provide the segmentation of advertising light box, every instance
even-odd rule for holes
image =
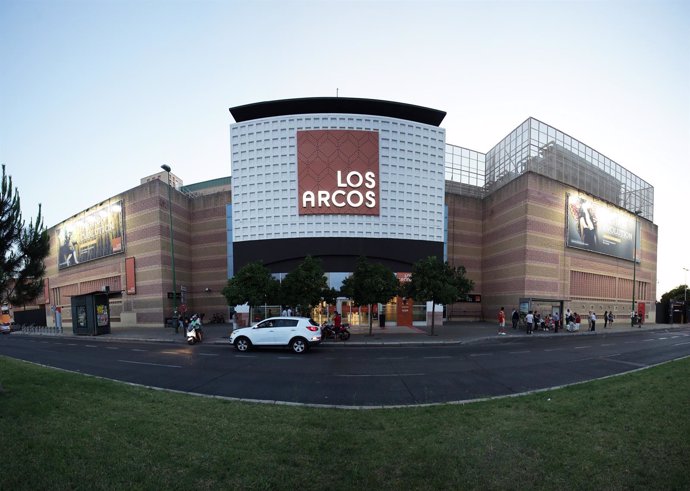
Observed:
[[[636,216],[628,212],[588,197],[576,195],[568,195],[566,219],[567,223],[567,233],[566,242],[567,246],[616,257],[627,260],[633,261],[635,254],[634,248],[636,243],[638,248],[637,258],[641,257],[639,251],[640,245],[639,236],[635,239],[637,229]]]
[[[124,252],[123,234],[122,200],[104,205],[86,211],[62,223],[56,230],[55,234],[59,244],[58,269],[63,269],[82,263],[119,253]]]

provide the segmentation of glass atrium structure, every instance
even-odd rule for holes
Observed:
[[[510,181],[529,171],[560,181],[634,213],[640,211],[641,216],[653,222],[654,188],[648,183],[618,164],[590,147],[562,132],[533,118],[528,118],[486,154],[448,144],[446,148],[445,168],[446,179],[457,193],[475,197],[483,197],[495,191]]]

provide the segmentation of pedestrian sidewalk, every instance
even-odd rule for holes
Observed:
[[[499,342],[506,339],[549,337],[567,337],[589,335],[613,335],[625,332],[659,330],[673,328],[688,327],[681,324],[645,324],[640,328],[620,323],[607,328],[597,326],[596,332],[588,332],[585,327],[576,332],[569,332],[559,329],[558,334],[551,331],[535,331],[530,336],[523,330],[515,330],[510,327],[506,327],[507,335],[498,336],[498,324],[489,322],[458,322],[452,321],[440,326],[435,326],[431,335],[431,327],[386,326],[382,328],[377,325],[371,328],[371,334],[368,326],[350,326],[351,338],[346,341],[328,339],[323,341],[324,346],[383,346],[430,344],[461,344],[495,339]],[[134,341],[163,342],[181,344],[187,343],[182,329],[177,334],[173,328],[155,327],[111,327],[111,333],[97,336],[74,335],[71,327],[65,327],[62,332],[56,332],[55,328],[47,328],[29,329],[13,332],[11,336],[56,336],[75,339],[79,338],[97,341]],[[204,344],[226,344],[232,329],[232,324],[208,324],[203,326]]]

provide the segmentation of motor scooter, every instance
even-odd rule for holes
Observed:
[[[203,333],[201,323],[201,321],[195,314],[186,329],[186,335],[188,344],[192,345],[203,340]]]
[[[322,338],[338,338],[344,341],[350,338],[349,325],[348,323],[343,323],[338,329],[332,322],[327,322],[322,325]]]

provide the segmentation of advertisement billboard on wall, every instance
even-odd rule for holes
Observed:
[[[634,234],[638,233],[636,217],[628,212],[586,196],[574,195],[567,195],[567,219],[567,233],[566,242],[567,246],[633,261],[635,257],[639,258],[640,241],[638,234],[637,241]],[[637,255],[634,250],[636,245],[638,249]]]
[[[74,266],[81,263],[124,252],[123,233],[122,200],[99,206],[81,213],[56,227],[55,235],[59,244],[58,263],[58,268],[62,269]]]
[[[325,214],[379,215],[379,135],[377,131],[335,130],[306,130],[297,132],[298,188],[298,213],[302,215]]]

